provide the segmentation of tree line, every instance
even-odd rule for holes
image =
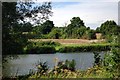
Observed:
[[[26,29],[22,29],[25,30],[27,29],[28,30],[26,31],[30,33],[27,35],[32,35],[28,38],[35,38],[44,39],[42,38],[47,39],[96,39],[96,33],[101,33],[102,35],[102,37],[100,38],[104,39],[113,35],[118,35],[120,31],[120,27],[116,24],[116,22],[112,20],[108,20],[105,22],[101,24],[101,26],[96,28],[96,30],[90,29],[90,27],[86,27],[83,21],[83,20],[80,19],[80,17],[73,17],[70,21],[70,22],[71,23],[66,26],[59,27],[55,27],[53,21],[48,20],[41,24],[33,27],[34,26],[26,26]],[[28,27],[31,27],[31,29],[30,31]]]

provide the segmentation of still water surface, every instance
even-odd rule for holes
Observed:
[[[59,61],[72,60],[73,58],[76,62],[76,67],[75,65],[76,69],[86,70],[84,69],[86,69],[93,66],[94,60],[94,56],[93,52],[81,52],[79,53],[64,53],[48,54],[33,54],[21,55],[17,55],[18,57],[14,59],[7,58],[8,62],[3,64],[4,66],[3,71],[3,75],[6,76],[11,76],[20,75],[24,75],[29,73],[30,69],[35,70],[36,70],[36,65],[38,62],[39,61],[43,62],[47,62],[48,65],[51,70],[55,65],[55,58],[58,58]],[[101,52],[100,54],[102,59],[104,56],[104,52]]]

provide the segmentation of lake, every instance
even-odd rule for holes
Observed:
[[[55,58],[58,58],[58,61],[65,61],[66,59],[70,60],[74,59],[76,62],[76,69],[85,70],[88,68],[92,67],[94,62],[94,56],[93,52],[81,52],[79,53],[64,53],[48,54],[31,54],[21,55],[17,55],[17,57],[13,59],[12,59],[8,57],[6,58],[8,62],[4,63],[3,74],[5,76],[15,76],[16,74],[19,75],[24,75],[29,73],[30,69],[32,70],[36,70],[36,66],[38,62],[39,61],[43,62],[47,62],[48,65],[51,70],[55,65]],[[100,52],[101,58],[104,58],[104,52]]]

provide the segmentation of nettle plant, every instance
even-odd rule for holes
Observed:
[[[120,77],[120,46],[117,47],[113,46],[112,46],[111,50],[105,54],[104,61],[104,66],[106,67],[106,71],[107,70],[110,72],[112,72],[112,75],[116,77]],[[119,40],[120,42],[119,38],[113,40],[117,40],[112,42],[114,42],[118,44],[119,45],[120,45]],[[119,36],[120,36],[120,35],[119,34]]]
[[[45,74],[48,70],[49,68],[47,62],[38,62],[37,66],[36,64],[37,68],[37,74],[41,74],[41,75]]]
[[[120,52],[119,54],[120,50],[119,48],[113,48],[115,49],[111,49],[111,51],[110,51],[105,54],[104,63],[104,64],[107,68],[107,69],[111,70],[115,70],[119,68],[120,69],[119,65],[120,67]]]
[[[102,64],[102,60],[99,52],[93,52],[94,54],[94,66],[100,66]]]

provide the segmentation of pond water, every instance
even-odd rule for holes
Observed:
[[[93,66],[94,60],[94,56],[93,52],[81,52],[79,53],[64,53],[48,54],[33,54],[21,55],[17,55],[17,58],[13,59],[9,58],[10,57],[6,58],[8,62],[4,63],[3,74],[4,76],[8,76],[23,75],[28,74],[30,70],[36,70],[36,65],[38,62],[39,61],[43,62],[47,62],[48,65],[51,70],[55,65],[55,58],[58,58],[58,61],[72,60],[73,58],[76,62],[76,69],[85,70],[88,68]],[[105,57],[104,56],[104,52],[100,52],[101,58]]]

